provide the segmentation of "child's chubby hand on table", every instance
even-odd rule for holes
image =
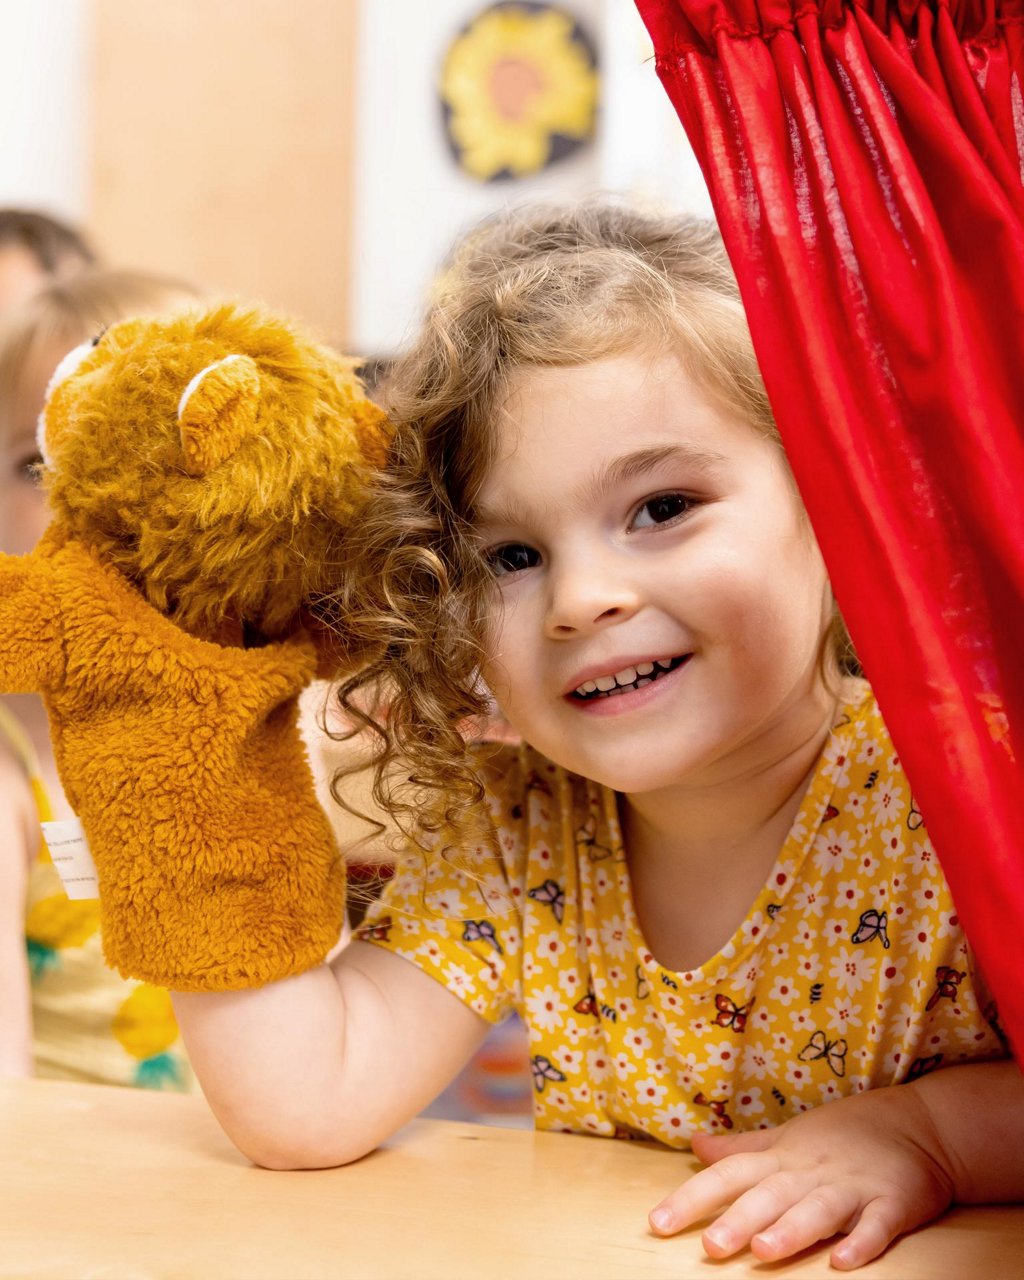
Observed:
[[[779,1127],[732,1135],[694,1135],[693,1152],[708,1165],[652,1209],[649,1222],[658,1235],[671,1235],[718,1213],[701,1238],[707,1254],[721,1259],[749,1247],[759,1261],[781,1260],[838,1233],[844,1236],[830,1252],[833,1267],[850,1270],[877,1258],[896,1237],[932,1220],[953,1202],[970,1203],[1014,1199],[1024,1195],[1024,1160],[1018,1152],[1000,1163],[989,1159],[994,1144],[1013,1143],[1012,1131],[1024,1130],[1024,1082],[1012,1061],[955,1066],[916,1081],[854,1095],[800,1114]]]

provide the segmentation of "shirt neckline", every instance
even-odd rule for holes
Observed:
[[[645,939],[635,909],[632,885],[617,806],[617,794],[609,788],[603,788],[604,811],[615,850],[620,879],[623,917],[632,951],[648,975],[670,974],[691,990],[712,987],[740,965],[762,943],[773,925],[773,913],[768,907],[781,907],[796,883],[835,792],[836,761],[850,750],[849,725],[869,694],[866,682],[857,682],[864,686],[841,699],[810,783],[793,822],[764,885],[735,932],[721,948],[699,966],[680,972],[659,963]]]

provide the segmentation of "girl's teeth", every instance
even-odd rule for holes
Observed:
[[[672,664],[673,659],[667,659],[663,660],[656,660],[656,665],[661,668],[666,669],[670,668]]]
[[[628,685],[634,683],[637,678],[637,668],[631,667],[616,673],[614,678],[616,683],[621,686]]]
[[[654,669],[654,664],[647,662],[636,665],[636,671],[638,676],[646,676],[652,673]]]
[[[597,690],[597,685],[595,681],[588,681],[577,688],[577,693],[591,693]]]
[[[597,688],[603,692],[608,691],[616,687],[617,682],[615,676],[602,676],[597,678],[595,683]]]

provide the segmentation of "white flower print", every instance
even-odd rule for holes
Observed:
[[[939,886],[933,882],[926,881],[913,891],[913,900],[918,910],[925,911],[931,910],[936,906],[939,899]]]
[[[827,874],[841,867],[848,861],[856,857],[856,851],[852,838],[844,831],[829,830],[818,834],[814,842],[814,865],[819,872]]]
[[[427,911],[436,916],[458,919],[471,914],[461,895],[450,890],[444,890],[424,895]]]
[[[579,999],[582,987],[578,970],[574,968],[564,968],[558,972],[558,983],[570,1001],[574,1002]]]
[[[635,1003],[630,997],[620,997],[615,1000],[615,1008],[617,1012],[619,1021],[624,1024],[628,1024],[633,1017],[635,1009]]]
[[[893,826],[881,830],[879,834],[879,847],[885,859],[902,859],[905,851],[902,826]]]
[[[901,823],[907,808],[904,790],[894,784],[890,783],[875,788],[872,794],[872,812],[876,822],[880,825],[884,823]]]
[[[834,952],[829,970],[829,976],[840,990],[851,995],[857,994],[863,986],[873,980],[877,962],[875,958],[867,955],[859,950],[850,950],[845,947],[838,947]]]
[[[926,961],[932,952],[934,932],[932,920],[927,917],[921,917],[901,935],[901,941],[912,950],[919,960]]]
[[[809,917],[821,918],[825,907],[831,900],[824,890],[824,882],[819,879],[813,883],[805,884],[794,891],[792,899],[794,909],[796,913]]]
[[[557,965],[560,958],[565,950],[565,944],[561,934],[556,931],[538,935],[534,944],[535,951],[538,956]]]
[[[723,1039],[717,1043],[710,1043],[705,1046],[708,1065],[732,1068],[737,1064],[740,1056],[739,1048],[734,1040]]]
[[[452,962],[444,968],[442,972],[444,981],[449,990],[458,995],[467,994],[473,990],[474,985],[468,971]]]
[[[850,925],[846,919],[830,918],[824,924],[822,931],[823,942],[830,945],[849,937]]]
[[[799,1089],[810,1082],[812,1073],[809,1067],[798,1060],[787,1063],[785,1079]]]
[[[822,771],[825,775],[830,778],[837,787],[847,787],[849,783],[849,772],[850,760],[846,748],[846,744],[842,744],[834,758],[825,762]]]
[[[790,1012],[789,1016],[794,1029],[795,1035],[799,1040],[814,1030],[814,1017],[806,1008],[800,1007]]]
[[[854,908],[864,895],[864,890],[856,880],[841,881],[836,887],[834,901],[837,908],[847,907]]]
[[[588,1075],[594,1082],[600,1082],[607,1079],[611,1075],[612,1065],[611,1058],[605,1050],[591,1050],[586,1053]]]
[[[579,1072],[582,1066],[584,1056],[582,1051],[560,1047],[554,1052],[555,1061],[562,1071],[567,1074]]]
[[[797,934],[797,941],[806,948],[814,947],[817,941],[820,932],[807,923],[800,924]]]
[[[798,973],[800,978],[812,983],[818,979],[822,971],[822,959],[818,953],[813,952],[801,958],[798,964]]]
[[[690,1032],[699,1038],[701,1038],[712,1030],[712,1025],[705,1018],[695,1018],[690,1024]]]
[[[635,1082],[634,1091],[636,1096],[642,1104],[660,1106],[668,1092],[667,1088],[652,1077],[648,1077]]]
[[[690,1090],[697,1088],[704,1082],[704,1068],[698,1064],[696,1053],[691,1052],[678,1057],[678,1082],[681,1087]]]
[[[590,1084],[585,1080],[577,1086],[574,1086],[571,1090],[571,1096],[578,1102],[585,1104],[589,1104],[592,1100],[592,1092]]]
[[[953,911],[946,910],[939,913],[939,921],[935,936],[938,939],[945,939],[959,932],[960,926],[959,916]]]
[[[555,987],[550,984],[533,990],[527,997],[524,1002],[529,1014],[529,1022],[541,1030],[551,1031],[561,1026],[564,1020],[563,1015],[567,1005]]]
[[[741,930],[744,940],[748,942],[757,941],[763,936],[767,923],[765,915],[759,911],[755,911],[742,923]],[[721,954],[726,955],[724,947]]]
[[[771,965],[775,967],[786,962],[789,958],[790,948],[788,942],[773,942],[769,944],[768,951]]]
[[[625,1040],[626,1045],[635,1056],[643,1056],[652,1046],[651,1038],[643,1028],[635,1027],[627,1033]]]
[[[857,825],[866,817],[868,804],[866,796],[862,792],[854,791],[847,796],[843,806]]]
[[[774,1002],[785,1007],[789,1006],[799,993],[795,984],[791,979],[785,976],[778,976],[768,995],[769,1002]]]
[[[625,1054],[620,1052],[614,1056],[613,1061],[614,1070],[619,1079],[625,1079],[631,1074],[636,1074],[638,1068],[634,1063],[629,1060]]]
[[[937,861],[935,853],[929,841],[921,841],[916,839],[912,841],[911,852],[906,858],[906,865],[915,879],[922,878],[937,867]]]
[[[825,1010],[825,1015],[829,1029],[840,1036],[845,1036],[850,1027],[859,1027],[863,1025],[862,1020],[859,1015],[861,1011],[861,1006],[849,1000],[839,1000]]]
[[[873,739],[869,738],[864,741],[854,757],[856,762],[866,764],[870,766],[874,765],[878,758],[879,754],[879,746]]]
[[[819,1085],[819,1090],[823,1104],[837,1100],[843,1095],[839,1088],[834,1080],[829,1080]]]
[[[625,958],[627,946],[627,938],[625,928],[621,917],[615,916],[604,922],[600,927],[600,935],[603,949],[605,954],[621,960]]]
[[[881,964],[878,987],[880,991],[885,991],[895,986],[901,985],[904,979],[904,971],[908,962],[907,955],[886,954]]]
[[[762,1099],[762,1090],[756,1086],[750,1086],[733,1097],[733,1108],[736,1114],[742,1116],[749,1116],[761,1114],[765,1111],[765,1105]]]
[[[597,1032],[597,1028],[593,1023],[581,1024],[571,1016],[566,1022],[562,1032],[563,1037],[573,1046],[578,1045],[582,1041],[592,1039]]]
[[[773,1079],[777,1077],[779,1070],[774,1051],[760,1042],[756,1042],[747,1046],[744,1051],[742,1066],[743,1074],[758,1080]]]
[[[691,1137],[696,1128],[696,1118],[687,1105],[679,1102],[663,1108],[656,1112],[654,1118],[654,1126],[668,1141],[678,1144]]]

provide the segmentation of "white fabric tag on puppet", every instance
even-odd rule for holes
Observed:
[[[41,824],[46,845],[61,880],[68,899],[75,901],[97,899],[99,895],[97,872],[81,822],[75,818],[69,820],[45,822]]]

